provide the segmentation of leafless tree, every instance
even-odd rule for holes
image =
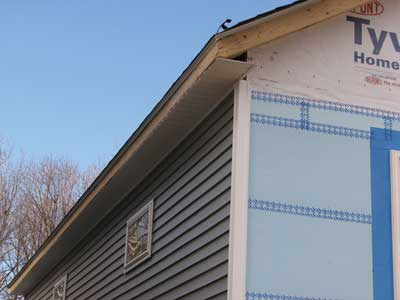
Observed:
[[[53,231],[97,175],[99,167],[93,166],[84,171],[80,170],[77,165],[65,159],[57,159],[50,157],[38,161],[22,162],[16,162],[12,155],[11,148],[3,148],[0,140],[0,277],[0,299],[10,299],[6,292],[6,286],[10,279],[15,276],[18,272]]]
[[[6,285],[11,276],[17,271],[16,266],[10,263],[11,259],[14,255],[13,240],[14,216],[19,198],[19,194],[21,183],[22,168],[20,163],[13,161],[12,148],[9,143],[0,138],[0,296],[4,298]]]
[[[23,255],[25,260],[32,256],[34,253],[51,233],[66,214],[80,195],[80,175],[77,167],[66,160],[56,160],[52,158],[47,158],[39,163],[31,162],[25,166],[24,171],[21,189],[21,200],[18,206],[15,223],[17,231],[22,231],[16,236],[21,240]]]

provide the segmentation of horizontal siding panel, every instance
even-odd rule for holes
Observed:
[[[209,267],[204,264],[205,259],[209,262],[211,266],[217,265],[226,261],[226,247],[218,252],[214,253],[207,252],[206,249],[200,254],[193,254],[194,259],[192,262],[190,257],[161,272],[159,272],[149,280],[143,281],[138,285],[133,288],[130,285],[128,290],[125,291],[117,289],[114,293],[107,294],[105,298],[110,299],[139,299],[145,295],[152,293],[159,295],[164,290],[168,290],[171,286],[173,287],[183,280],[187,280],[191,276],[196,276],[209,269]]]
[[[224,166],[221,170],[212,177],[213,181],[217,181],[221,179],[221,177],[224,177],[229,176],[230,172],[230,167]],[[120,238],[117,242],[116,240],[114,246],[118,251],[118,244],[121,249],[124,245],[125,241],[125,224],[123,224],[123,226],[120,231],[120,235],[119,233]],[[157,249],[157,248],[162,246],[158,245],[157,231],[157,227],[156,226],[153,241],[154,241],[153,250],[155,253]],[[83,273],[77,275],[80,277],[79,275],[85,275],[89,272],[89,268],[86,268]],[[225,196],[225,202],[229,201],[230,197],[229,192]],[[75,281],[79,281],[82,284],[81,278],[78,278],[74,280],[70,280],[72,285]],[[98,264],[95,263],[91,265],[95,268]],[[179,220],[180,218],[175,217],[174,219]],[[197,221],[194,218],[192,222]],[[204,186],[208,188],[208,185]]]
[[[187,185],[191,180],[192,178],[196,178],[196,180],[204,180],[205,177],[207,177],[207,173],[202,174],[202,176],[196,176],[199,170],[202,170],[206,168],[212,163],[214,158],[223,151],[230,149],[231,143],[231,134],[230,134],[211,151],[208,154],[212,160],[208,159],[207,160],[207,156],[203,157],[196,166],[190,166],[190,168],[184,176],[183,176],[170,187],[167,191],[160,194],[157,198],[156,208],[161,209],[160,206],[167,206],[161,210],[160,214],[164,211],[168,209],[168,207],[174,204],[173,201],[166,201],[172,197],[176,197],[176,193],[182,190],[188,189]],[[232,154],[229,151],[228,154]]]
[[[231,177],[230,173],[224,177],[213,185],[197,198],[193,200],[193,197],[186,197],[179,203],[172,208],[160,218],[154,222],[155,227],[159,228],[156,235],[162,236],[163,234],[168,232],[177,226],[183,221],[188,218],[196,212],[212,201],[217,197],[225,192],[230,192]]]
[[[89,261],[83,268],[78,269],[78,272],[71,274],[71,278],[75,275],[77,278],[71,279],[71,287],[72,288],[75,282],[82,282],[80,276],[84,276],[98,266],[98,262],[94,262]],[[223,168],[219,170],[220,171],[210,178],[212,179],[205,183],[207,184],[203,184],[203,188],[200,188],[201,191],[196,193],[201,193],[205,189],[209,188],[209,182],[216,182],[220,181],[223,177],[229,176],[230,172],[230,166],[223,166]],[[115,250],[119,250],[119,247],[123,247],[125,242],[125,223],[126,222],[122,223],[118,234],[116,235],[120,238],[117,240],[113,240],[113,244],[111,249]],[[163,224],[157,224],[157,220],[155,223],[154,236],[153,240],[154,242],[153,250],[157,249],[157,242],[158,238],[157,237],[162,235],[157,233],[158,226],[160,226]],[[105,253],[104,252],[103,257],[107,257],[110,251],[109,251]],[[186,197],[193,201],[195,200],[190,197]],[[156,208],[155,214],[158,212]],[[88,266],[89,262],[92,264]],[[179,219],[180,218],[174,218]]]
[[[177,299],[193,300],[202,299],[212,299],[216,300],[218,299],[222,299],[226,300],[227,298],[226,288],[227,286],[227,277],[222,277],[221,279],[214,281],[210,284],[202,287],[199,289],[195,291],[185,295]]]
[[[52,300],[52,285],[59,278],[67,274],[67,300],[106,299],[203,299],[226,299],[229,237],[229,227],[233,113],[232,98],[222,104],[198,127],[187,138],[152,174],[109,214],[67,258],[38,286],[25,299],[30,300]],[[123,271],[126,220],[151,199],[154,199],[153,252],[151,258],[126,273]]]
[[[214,215],[202,222],[194,225],[192,229],[178,237],[174,242],[161,249],[155,249],[152,256],[152,259],[145,262],[125,275],[123,267],[123,246],[119,254],[120,256],[118,261],[112,261],[114,267],[108,267],[109,272],[116,271],[112,274],[110,274],[105,272],[97,273],[96,278],[93,283],[104,280],[104,282],[107,286],[107,291],[117,287],[122,288],[119,284],[138,275],[142,276],[142,272],[158,263],[173,253],[184,252],[182,248],[186,245],[190,245],[189,249],[196,249],[207,243],[211,240],[226,232],[227,220],[226,218],[229,217],[229,205],[213,214]],[[92,286],[87,283],[83,285],[84,290]],[[198,236],[197,240],[193,240],[193,236]],[[68,293],[73,293],[73,290],[68,289]],[[75,299],[75,296],[71,294],[71,299]],[[97,289],[90,289],[91,293]],[[112,282],[117,279],[120,281]]]
[[[124,299],[147,300],[153,299],[162,300],[178,299],[188,294],[192,291],[208,285],[213,282],[219,279],[226,277],[228,267],[226,262],[221,264],[211,270],[206,261],[205,263],[199,266],[197,268],[201,267],[202,275],[197,276],[196,268],[192,268],[185,273],[185,272],[173,278],[170,283],[168,292],[161,294],[157,294],[162,291],[162,289],[153,291],[152,290],[147,294],[140,297],[130,298],[124,298]],[[212,263],[217,262],[217,258],[213,258]],[[179,285],[183,280],[185,282]]]
[[[175,227],[182,223],[189,217],[196,218],[196,213],[201,216],[201,209],[199,212],[193,211],[191,215],[191,208],[189,206],[187,209],[182,211],[180,214],[169,220],[172,225],[176,224],[176,226],[170,227],[168,223],[163,226],[158,228],[158,230],[154,231],[154,242],[156,246],[159,239],[163,238],[168,240],[168,236],[170,236],[173,230],[177,230],[184,231],[184,226]],[[227,172],[231,167],[231,163],[227,163],[215,176],[212,176],[210,180],[203,185],[198,188],[202,189],[196,191],[200,196],[203,191],[208,189],[213,183],[212,179],[217,180],[230,179],[229,172]],[[230,190],[225,196],[224,200],[229,201],[230,199]],[[199,200],[198,196],[193,198]],[[220,204],[219,202],[214,205]],[[213,211],[209,211],[210,214]],[[192,208],[195,210],[195,207]],[[204,200],[204,198],[200,200]],[[169,235],[166,237],[164,236]]]
[[[214,300],[226,300],[227,298],[227,292],[225,291],[223,292],[222,293],[215,296],[212,296],[208,298],[195,298],[197,299]],[[223,283],[225,287],[226,285],[227,287],[227,278],[222,280],[226,281]],[[184,299],[183,297],[182,299]],[[179,300],[181,300],[180,298]]]
[[[223,234],[227,234],[227,226],[229,226],[229,220],[227,219],[226,212],[229,208],[216,213],[213,220],[210,217],[211,226],[205,222],[200,224],[184,235],[177,238],[175,242],[170,244],[162,251],[154,253],[151,260],[145,262],[125,275],[124,272],[121,260],[121,268],[117,268],[116,273],[112,276],[108,276],[104,279],[105,287],[98,296],[99,298],[114,289],[118,289],[118,291],[122,291],[131,287],[130,281],[137,276],[142,276],[142,272],[146,269],[154,266],[158,270],[156,263],[170,258],[168,257],[175,253],[185,252],[189,250],[193,252],[195,251],[207,243],[215,239]],[[218,223],[214,227],[214,222]],[[93,289],[93,293],[98,290]],[[194,239],[192,236],[199,237]],[[182,249],[186,246],[186,249]],[[86,299],[84,296],[82,299]]]

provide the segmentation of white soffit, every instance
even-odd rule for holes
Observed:
[[[62,235],[55,241],[53,241],[52,246],[37,261],[33,259],[28,265],[32,263],[28,274],[18,279],[14,289],[12,290],[13,294],[24,295],[32,289],[49,272],[96,226],[102,218],[152,171],[199,123],[221,100],[231,92],[235,83],[244,77],[254,65],[244,62],[227,59],[216,59],[214,63],[208,68],[189,90],[165,116],[159,124],[141,145],[130,157],[117,173],[82,211],[69,217],[75,220],[65,229],[62,225],[57,229],[63,231]],[[83,198],[77,205],[81,205],[87,199]],[[135,144],[135,140],[129,141],[131,146]]]

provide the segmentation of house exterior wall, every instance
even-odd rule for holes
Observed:
[[[389,167],[389,149],[399,148],[400,113],[400,48],[396,38],[400,36],[400,1],[388,0],[376,4],[371,11],[361,8],[248,52],[248,60],[258,67],[248,75],[251,109],[251,121],[247,266],[247,300],[311,299],[393,300],[393,283]]]
[[[77,248],[70,254],[32,291],[27,295],[26,300],[45,300],[52,299],[52,289],[55,282],[60,278],[67,276],[66,300],[81,299],[133,299],[137,300],[164,299],[226,299],[228,263],[232,138],[233,101],[230,96],[209,115],[177,148],[146,180],[115,208]],[[144,205],[154,199],[154,212],[152,254],[150,258],[128,272],[124,273],[124,253],[126,225],[127,220]],[[109,199],[114,202],[120,199]]]

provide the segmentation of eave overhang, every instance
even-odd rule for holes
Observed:
[[[9,294],[25,295],[69,253],[84,237],[131,189],[139,184],[145,177],[202,119],[232,88],[235,82],[243,78],[252,66],[247,63],[230,59],[240,55],[253,48],[347,12],[360,5],[370,2],[370,0],[303,0],[241,23],[229,30],[213,36],[199,54],[168,91],[163,98],[96,179],[52,234],[8,286]]]

